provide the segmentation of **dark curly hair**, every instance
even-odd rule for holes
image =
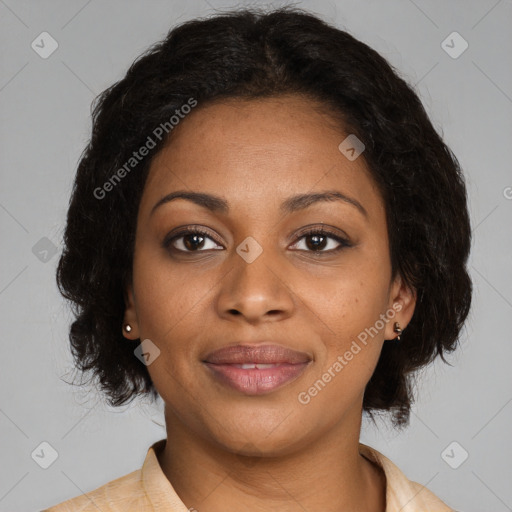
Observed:
[[[407,426],[413,397],[411,381],[415,371],[432,362],[437,356],[455,349],[471,303],[472,285],[466,266],[471,243],[471,233],[465,185],[458,161],[432,125],[415,91],[382,56],[365,44],[302,9],[287,7],[267,12],[257,9],[240,9],[182,23],[133,62],[125,77],[101,93],[92,105],[92,136],[80,159],[70,201],[64,238],[64,249],[57,268],[57,284],[62,295],[72,303],[75,318],[70,327],[70,343],[77,370],[96,377],[111,406],[119,406],[142,394],[158,395],[146,367],[133,354],[137,344],[122,337],[126,287],[131,281],[137,212],[151,160],[170,139],[171,130],[137,167],[100,197],[98,192],[147,140],[148,136],[194,97],[200,107],[225,98],[254,99],[296,93],[321,105],[349,133],[355,134],[366,146],[363,156],[383,198],[386,211],[393,278],[398,274],[417,294],[416,310],[399,343],[385,343],[374,373],[366,387],[362,408],[374,419],[373,412],[391,411],[394,427]]]

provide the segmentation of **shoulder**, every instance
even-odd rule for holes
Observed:
[[[149,447],[142,467],[130,473],[113,480],[98,488],[44,510],[41,512],[123,512],[127,510],[132,510],[140,512],[154,510],[151,499],[164,504],[164,510],[175,510],[171,507],[179,506],[180,502],[172,487],[162,471],[158,462],[157,453],[165,446],[166,439],[162,439]]]
[[[424,512],[428,510],[430,512],[456,512],[426,487],[416,482],[409,480],[405,474],[388,458],[374,448],[360,443],[359,446],[359,453],[382,468],[386,477],[386,498],[387,504],[386,511],[400,510],[403,512]]]
[[[429,507],[424,510],[439,512],[457,512],[451,508],[431,491],[420,483],[408,480],[408,482],[414,491],[414,506]],[[411,510],[420,510],[420,508],[415,508]]]
[[[141,475],[140,469],[112,481],[94,490],[63,502],[41,512],[98,512],[99,509],[103,512],[115,512],[123,510],[146,510],[143,507],[147,505],[146,498],[146,494],[144,490]]]

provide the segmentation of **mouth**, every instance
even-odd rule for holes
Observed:
[[[311,362],[311,358],[307,353],[297,351],[278,345],[236,345],[217,350],[207,355],[203,362],[209,370],[212,377],[218,382],[246,395],[260,395],[269,393],[297,379]]]

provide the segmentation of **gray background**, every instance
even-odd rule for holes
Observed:
[[[0,397],[0,511],[36,511],[95,488],[140,467],[150,443],[165,437],[161,404],[137,403],[113,410],[101,404],[98,394],[66,384],[74,375],[66,334],[72,315],[56,290],[54,274],[60,248],[71,184],[79,155],[90,133],[90,105],[95,95],[122,77],[133,60],[177,23],[226,8],[252,4],[215,0],[175,1],[134,1],[66,0],[42,1],[0,0],[1,76],[0,81],[1,143],[0,150],[1,176],[0,203],[1,250],[0,291],[2,358]],[[474,303],[458,353],[448,357],[453,366],[438,362],[423,372],[408,430],[398,434],[383,422],[377,430],[365,421],[361,440],[383,452],[411,479],[426,485],[457,511],[512,511],[511,462],[512,385],[510,373],[512,313],[511,231],[512,209],[512,74],[510,61],[512,6],[511,0],[453,1],[394,0],[390,1],[314,1],[295,2],[354,35],[384,55],[417,89],[435,125],[459,159],[467,177],[474,236],[470,267],[475,286]],[[440,43],[455,30],[470,44],[467,50],[455,60],[444,51]],[[30,455],[44,440],[54,447],[59,457],[48,469],[42,469]],[[42,59],[30,45],[45,30],[60,46],[48,59]],[[455,440],[458,444],[448,458],[441,453]],[[461,462],[465,450],[470,456],[456,469],[449,467]],[[461,42],[448,43],[458,50]],[[280,5],[261,2],[256,5]]]

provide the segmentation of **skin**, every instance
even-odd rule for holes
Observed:
[[[350,162],[337,148],[348,134],[310,100],[295,95],[261,100],[229,100],[196,108],[173,130],[171,142],[154,158],[139,206],[132,283],[126,290],[125,322],[132,326],[132,332],[123,334],[129,339],[151,339],[161,353],[148,367],[153,383],[164,401],[167,435],[166,447],[158,456],[161,467],[183,502],[201,512],[250,511],[385,511],[385,478],[383,471],[358,453],[364,389],[375,368],[384,342],[397,338],[392,326],[397,320],[404,330],[414,311],[415,295],[398,277],[392,281],[384,203],[362,157]],[[313,360],[298,378],[269,393],[250,397],[220,384],[201,362],[207,353],[223,346],[265,339],[309,354]],[[298,394],[308,390],[350,346],[360,333],[372,325],[395,304],[402,308],[307,405],[299,402]],[[287,215],[278,206],[292,195],[335,190],[361,203],[367,214],[345,201],[321,201]],[[176,199],[150,211],[164,195],[179,190],[203,192],[223,197],[229,204],[229,213],[213,212],[186,199]],[[202,247],[179,238],[167,249],[161,246],[166,235],[193,224],[210,232]],[[299,231],[306,226],[320,228],[324,225],[336,235],[349,239],[351,245],[333,253],[340,243],[328,237],[316,252],[311,236],[301,237]],[[241,258],[235,249],[250,235],[264,250],[251,264]]]

